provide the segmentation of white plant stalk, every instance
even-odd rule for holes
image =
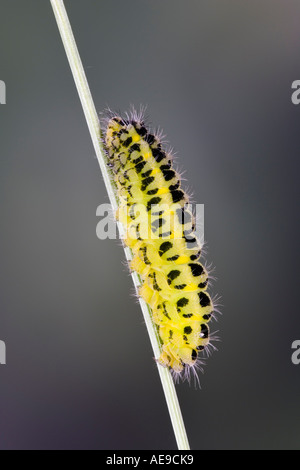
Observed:
[[[106,163],[106,159],[101,142],[101,130],[99,120],[88,84],[70,24],[63,0],[50,0],[74,79],[90,133],[110,201],[114,214],[117,209],[118,205],[111,177]],[[177,444],[179,450],[189,450],[189,444],[173,380],[169,369],[163,367],[157,364],[158,369],[172,424]],[[141,298],[138,299],[141,307],[153,350],[155,359],[159,358],[161,351],[161,345],[158,332],[151,319],[151,312],[145,301]],[[131,273],[136,290],[138,290],[140,283],[139,276],[135,273]],[[132,258],[131,249],[124,247],[126,258],[129,262]],[[121,237],[124,232],[122,225],[118,223],[118,227]]]

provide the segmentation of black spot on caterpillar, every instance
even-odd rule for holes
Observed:
[[[108,122],[104,142],[109,166],[112,170],[118,193],[119,205],[117,217],[126,230],[125,244],[131,248],[133,255],[131,268],[139,274],[142,281],[142,286],[139,293],[152,309],[154,323],[157,325],[162,344],[162,352],[159,360],[160,364],[171,369],[177,377],[183,370],[189,378],[189,369],[195,370],[198,358],[198,351],[203,351],[210,343],[210,334],[208,325],[214,308],[211,298],[207,292],[208,282],[208,273],[202,264],[198,261],[201,254],[201,246],[194,234],[195,224],[193,215],[187,207],[188,197],[182,189],[180,175],[173,169],[171,156],[164,150],[158,137],[148,131],[142,119],[133,118],[123,119],[118,116],[112,116]]]

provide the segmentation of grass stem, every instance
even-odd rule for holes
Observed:
[[[101,141],[101,132],[100,123],[91,94],[84,70],[76,44],[63,0],[50,0],[70,66],[88,126],[93,144],[113,211],[115,212],[118,206],[114,187],[110,173],[106,163],[106,158]],[[189,446],[184,424],[175,388],[169,369],[163,367],[158,364],[158,369],[172,424],[178,448],[181,450],[189,450]],[[139,298],[140,304],[152,346],[155,358],[160,357],[161,347],[160,340],[157,329],[152,321],[150,309],[144,300]],[[140,284],[139,276],[135,273],[131,273],[135,287],[138,291]],[[125,254],[128,261],[132,259],[131,250],[125,247]],[[118,223],[118,227],[121,237],[124,232],[123,227]]]

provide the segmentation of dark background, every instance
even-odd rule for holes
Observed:
[[[300,107],[291,103],[291,83],[300,78],[299,1],[146,0],[69,0],[65,1],[98,112],[108,107],[124,111],[144,103],[154,126],[160,126],[177,153],[179,169],[185,170],[186,186],[196,202],[205,204],[205,238],[207,242],[207,261],[214,263],[217,280],[211,292],[222,295],[222,315],[212,328],[222,338],[200,377],[202,390],[181,383],[177,389],[192,449],[300,448],[300,367],[291,363],[291,342],[300,338],[299,299],[299,129]],[[1,301],[0,338],[7,343],[7,366],[0,366],[0,449],[175,449],[175,443],[150,344],[119,241],[96,239],[96,207],[108,199],[49,1],[0,0],[0,79],[7,83],[7,105],[0,105],[0,204],[1,232],[0,297]]]

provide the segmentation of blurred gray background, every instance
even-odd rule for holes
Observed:
[[[291,83],[300,78],[299,1],[295,0],[206,0],[126,0],[66,0],[66,4],[98,112],[108,107],[126,112],[131,105],[145,104],[153,126],[160,126],[177,153],[179,170],[185,170],[186,186],[196,202],[205,204],[205,236],[207,243],[207,261],[213,263],[217,279],[211,291],[222,296],[222,316],[211,326],[221,339],[200,378],[202,390],[181,383],[177,388],[192,449],[281,449],[300,448],[300,367],[291,363],[291,343],[300,337],[299,290],[299,187],[300,107],[291,103]],[[118,240],[99,240],[96,236],[96,207],[108,199],[49,1],[0,0],[0,79],[7,83],[7,105],[0,105],[0,208],[1,226],[0,339],[7,343],[7,366],[0,366],[0,449],[176,449],[175,443],[147,333]]]

